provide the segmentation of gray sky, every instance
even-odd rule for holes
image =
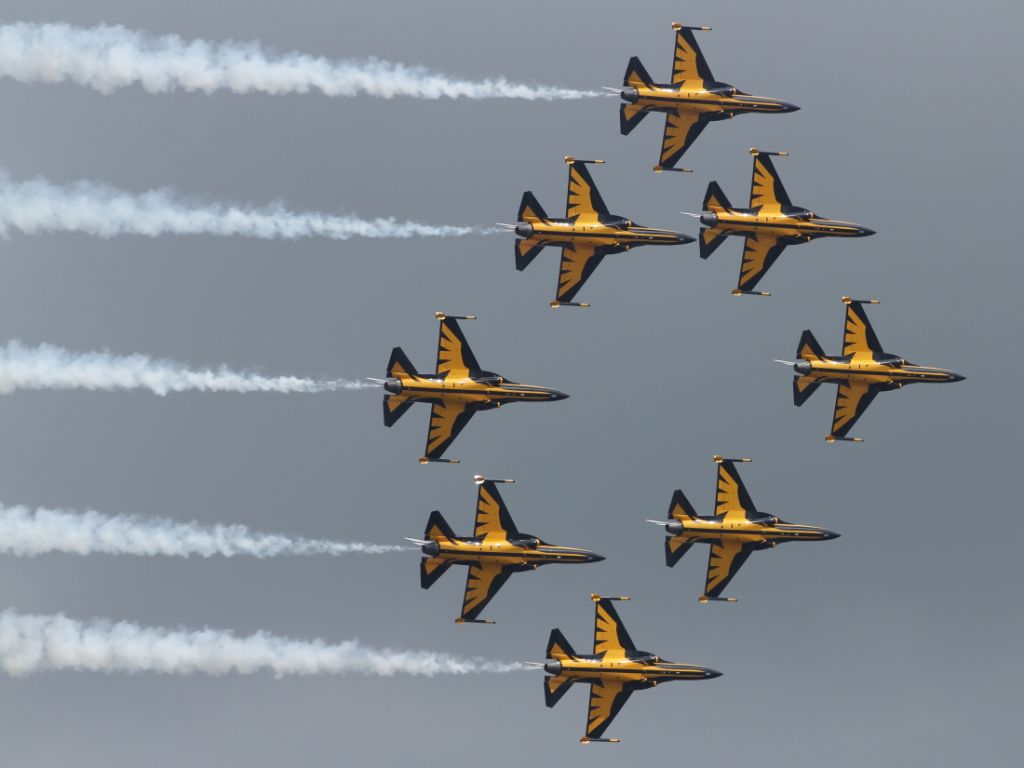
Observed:
[[[776,163],[795,203],[877,229],[875,238],[791,247],[763,281],[772,299],[732,298],[741,247],[731,241],[702,263],[695,245],[610,256],[581,293],[590,311],[550,311],[558,257],[547,251],[522,275],[514,270],[511,238],[286,243],[245,239],[15,236],[0,244],[2,337],[308,376],[380,376],[393,344],[426,369],[435,351],[434,309],[480,314],[465,330],[482,365],[516,379],[569,391],[565,403],[507,408],[477,417],[449,451],[462,465],[419,467],[428,410],[420,405],[387,431],[376,392],[288,395],[21,393],[1,398],[0,502],[229,522],[298,535],[390,543],[421,534],[428,511],[439,507],[460,534],[471,529],[475,471],[519,480],[503,493],[521,529],[609,556],[601,565],[546,569],[512,578],[488,609],[497,626],[454,626],[465,570],[455,569],[428,592],[419,590],[416,554],[255,561],[52,556],[0,559],[4,604],[25,611],[341,640],[515,660],[540,659],[551,626],[589,650],[593,592],[632,594],[620,612],[641,648],[724,671],[714,682],[668,686],[634,696],[610,730],[624,744],[581,751],[586,692],[572,690],[553,711],[544,707],[539,673],[435,679],[112,676],[53,672],[0,685],[0,739],[10,765],[93,766],[428,764],[515,766],[542,748],[545,759],[607,765],[622,759],[767,766],[1016,765],[1022,677],[1018,413],[1021,268],[1015,218],[1020,127],[1020,3],[775,3],[768,5],[586,2],[493,4],[295,0],[290,3],[6,0],[3,20],[108,22],[208,39],[236,38],[338,58],[375,55],[469,78],[496,77],[581,88],[618,84],[629,55],[639,55],[656,80],[669,77],[673,20],[716,28],[699,38],[715,75],[747,91],[799,103],[796,115],[742,118],[708,128],[684,160],[696,173],[654,175],[661,119],[619,137],[616,100],[546,103],[174,94],[153,97],[134,87],[106,97],[77,86],[28,86],[0,80],[0,165],[16,178],[97,179],[134,191],[165,185],[209,199],[470,225],[512,220],[523,189],[557,212],[565,196],[564,153],[607,159],[593,174],[610,209],[653,226],[697,230],[678,210],[696,210],[712,177],[735,201],[747,198],[751,146],[792,152]],[[730,587],[739,604],[698,606],[707,548],[696,548],[672,571],[662,564],[662,535],[643,518],[664,516],[673,488],[682,487],[702,515],[710,512],[715,453],[753,456],[742,477],[764,510],[842,532],[842,539],[755,554]],[[801,329],[812,328],[829,353],[839,347],[843,294],[883,299],[868,311],[887,350],[968,375],[960,386],[912,388],[879,397],[858,426],[864,445],[825,445],[834,389],[792,407],[788,371],[771,359],[792,357]]]

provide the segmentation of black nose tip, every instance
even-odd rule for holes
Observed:
[[[824,530],[823,533],[823,540],[833,540],[839,538],[840,534],[836,532],[828,530]]]
[[[605,557],[595,553],[591,553],[590,558],[590,562],[600,562],[605,560]]]
[[[781,111],[785,113],[789,113],[799,111],[800,107],[794,104],[790,103],[783,102],[781,106]]]
[[[550,391],[550,399],[553,401],[563,400],[568,398],[569,396],[568,394],[555,390]]]
[[[954,373],[949,374],[949,380],[952,382],[957,382],[962,381],[966,379],[966,377],[962,375]]]
[[[686,244],[690,243],[695,242],[696,238],[682,233],[677,233],[677,239],[679,244]]]
[[[722,676],[723,673],[713,669],[705,669],[705,679],[711,679],[716,678]]]
[[[857,236],[863,237],[866,236],[870,236],[876,234],[874,230],[865,227],[861,227],[858,231]]]

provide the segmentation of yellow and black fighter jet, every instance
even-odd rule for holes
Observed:
[[[630,599],[626,596],[604,597],[595,594],[590,597],[595,603],[594,652],[589,655],[577,654],[558,629],[552,629],[545,656],[551,660],[542,667],[551,676],[544,679],[545,700],[548,707],[553,707],[573,683],[589,683],[591,687],[586,731],[580,742],[619,742],[618,738],[602,738],[606,729],[634,691],[646,689],[671,680],[699,680],[719,677],[722,673],[706,667],[670,662],[649,652],[637,650],[613,605],[613,601]]]
[[[708,31],[710,27],[688,27],[673,22],[676,35],[671,84],[655,84],[637,57],[632,57],[628,64],[620,95],[624,103],[620,107],[620,133],[626,136],[649,112],[662,112],[667,114],[659,163],[655,170],[672,168],[710,122],[726,119],[745,113],[783,113],[797,111],[799,107],[777,99],[751,96],[726,83],[715,80],[694,36],[693,31]]]
[[[530,191],[524,193],[515,225],[501,225],[513,230],[521,238],[514,245],[517,270],[523,271],[545,246],[560,247],[562,251],[559,279],[555,299],[549,303],[552,307],[567,306],[588,307],[587,303],[573,302],[574,297],[606,255],[624,252],[641,245],[677,245],[693,242],[695,238],[668,230],[645,227],[623,217],[610,214],[586,167],[586,163],[603,163],[603,160],[579,160],[567,155],[565,162],[570,166],[565,218],[550,218]]]
[[[804,330],[799,342],[796,362],[779,361],[794,367],[793,393],[795,406],[801,406],[823,382],[838,384],[831,432],[825,437],[828,442],[840,441],[863,442],[861,437],[847,437],[850,430],[879,392],[899,389],[908,384],[928,382],[939,383],[963,381],[966,377],[945,369],[916,365],[899,356],[884,351],[866,315],[863,304],[879,304],[877,299],[859,300],[841,297],[846,306],[842,356],[826,356],[810,330]]]
[[[755,287],[787,246],[804,243],[823,237],[860,237],[874,234],[873,230],[853,223],[823,218],[804,208],[793,206],[771,159],[772,155],[785,156],[785,152],[766,152],[753,148],[749,151],[754,156],[749,208],[734,208],[716,181],[710,182],[703,203],[704,213],[687,215],[697,216],[705,227],[700,234],[700,257],[706,260],[729,235],[745,237],[740,274],[734,295],[748,294],[768,296],[769,292],[755,291]]]
[[[665,527],[667,536],[665,543],[666,566],[673,567],[695,543],[711,544],[704,592],[699,600],[702,604],[711,601],[735,602],[735,598],[720,595],[753,551],[775,547],[785,541],[818,541],[838,538],[839,534],[820,527],[787,523],[776,516],[765,514],[757,510],[737,471],[736,462],[749,462],[751,459],[726,459],[716,455],[713,460],[718,464],[714,515],[707,517],[699,517],[681,490],[675,491],[670,504],[667,522],[652,520],[648,521]]]
[[[443,459],[442,455],[477,411],[493,409],[512,402],[552,401],[566,399],[568,395],[551,388],[515,383],[495,373],[481,369],[457,321],[461,319],[475,319],[475,315],[453,316],[439,312],[435,314],[440,323],[436,369],[434,374],[418,373],[400,347],[394,347],[385,379],[374,379],[386,389],[383,405],[384,423],[390,428],[414,402],[429,402],[432,406],[425,455],[419,459],[420,463],[437,462],[458,463],[457,459]]]
[[[530,571],[549,563],[589,563],[604,560],[602,556],[588,550],[554,545],[517,529],[495,484],[512,480],[489,480],[477,475],[475,480],[479,486],[474,534],[470,537],[458,537],[437,510],[430,513],[423,539],[407,539],[420,545],[423,553],[420,569],[422,589],[429,589],[451,565],[467,565],[468,571],[461,614],[456,623],[495,623],[491,620],[479,620],[480,613],[513,573]]]

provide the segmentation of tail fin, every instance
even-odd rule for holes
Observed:
[[[527,191],[523,196],[517,215],[517,221],[530,223],[543,222],[548,220],[547,214],[531,192]],[[516,269],[520,271],[524,270],[540,252],[544,246],[536,244],[530,237],[525,239],[517,239],[514,245],[516,261]]]
[[[713,226],[712,228],[701,229],[699,241],[700,256],[703,260],[709,258],[712,254],[725,240],[728,235]]]
[[[815,392],[822,382],[811,376],[794,377],[793,384],[793,391],[794,405],[798,407],[808,400]]]
[[[620,131],[621,135],[628,135],[643,119],[649,113],[646,108],[637,104],[627,103],[620,104]]]
[[[825,358],[825,354],[822,348],[815,338],[810,330],[804,330],[798,344],[797,357],[807,360],[817,360]]]
[[[402,415],[410,408],[414,401],[402,394],[395,395],[385,394],[383,400],[383,408],[384,422],[385,426],[389,427],[393,426]]]
[[[556,628],[551,631],[545,654],[545,658],[558,660],[575,659],[577,655],[560,630]]]
[[[703,209],[712,212],[732,211],[732,207],[726,195],[716,181],[711,181],[708,186],[703,203]]]
[[[561,675],[545,677],[544,681],[545,702],[547,707],[553,707],[571,686],[573,682],[572,678]]]
[[[682,522],[685,519],[693,520],[697,517],[696,513],[692,505],[685,496],[681,490],[677,489],[674,493],[671,501],[668,516],[668,520],[678,520]]]
[[[390,378],[406,378],[418,376],[416,369],[400,347],[395,347],[392,351],[390,359],[388,363],[386,376]]]
[[[528,191],[524,193],[517,215],[517,221],[527,222],[544,221],[548,221],[548,216],[531,191]]]
[[[654,84],[650,75],[640,61],[638,57],[634,56],[629,60],[623,82],[623,87],[648,87]]]
[[[421,586],[422,589],[429,589],[448,569],[453,563],[452,561],[436,557],[423,557],[420,564]]]
[[[516,263],[516,270],[523,271],[541,251],[545,246],[542,244],[534,244],[531,240],[525,239],[517,239],[514,244]]]
[[[456,538],[455,533],[438,510],[433,510],[429,516],[424,535],[425,538],[431,541],[451,540]]]

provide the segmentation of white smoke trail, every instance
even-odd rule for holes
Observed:
[[[229,632],[210,629],[192,630],[143,627],[133,623],[98,619],[85,623],[59,615],[26,615],[7,610],[0,614],[0,667],[12,677],[57,670],[72,670],[96,672],[153,672],[167,674],[249,674],[266,671],[276,675],[357,674],[383,676],[402,674],[431,676],[447,674],[504,673],[528,668],[522,664],[489,661],[477,658],[462,658],[440,653],[369,648],[352,639],[335,645],[316,640],[307,642],[278,637],[262,632],[240,638]]]
[[[247,372],[236,372],[226,368],[194,370],[172,360],[155,359],[139,354],[120,356],[105,351],[77,353],[47,344],[31,347],[23,346],[17,339],[0,348],[0,395],[20,390],[60,390],[64,389],[113,390],[145,389],[162,396],[172,392],[194,391],[246,393],[258,392],[295,393],[316,393],[349,389],[370,389],[379,385],[366,382],[347,380],[320,380],[287,376],[269,377]]]
[[[333,215],[317,212],[296,212],[288,210],[278,203],[262,207],[208,203],[183,199],[171,189],[157,189],[135,194],[92,181],[79,181],[61,186],[42,178],[17,182],[0,171],[0,236],[7,237],[14,230],[28,235],[50,232],[76,232],[102,237],[130,234],[155,237],[167,234],[184,235],[241,236],[265,239],[294,239],[318,237],[344,241],[353,237],[380,238],[449,237],[492,233],[494,229],[458,226],[434,225],[385,217],[364,219],[351,215]]]
[[[105,93],[136,84],[152,94],[182,89],[186,91],[282,94],[319,91],[328,96],[354,96],[440,98],[554,100],[579,99],[600,96],[599,92],[515,83],[502,78],[473,81],[455,79],[420,67],[380,60],[332,60],[293,52],[278,57],[265,52],[258,42],[185,40],[176,35],[154,36],[117,25],[85,28],[62,24],[14,23],[0,26],[0,75],[26,83],[57,83],[68,81]]]
[[[174,557],[249,556],[260,558],[293,555],[342,555],[350,553],[378,554],[412,550],[407,546],[290,538],[284,535],[252,532],[244,525],[202,525],[196,522],[179,522],[162,518],[145,518],[129,515],[108,516],[92,510],[81,512],[58,509],[32,509],[22,506],[5,507],[0,504],[0,554],[31,556],[55,552],[85,555],[100,553]]]

